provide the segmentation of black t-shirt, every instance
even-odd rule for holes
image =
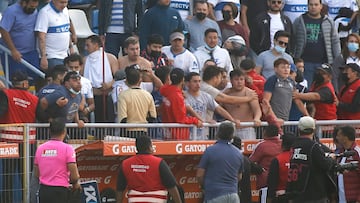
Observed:
[[[252,29],[254,22],[255,19],[258,14],[268,11],[267,0],[241,0],[241,4],[246,6],[248,7],[247,12],[247,19],[249,28]]]
[[[304,51],[301,57],[304,61],[316,63],[327,63],[327,58],[325,46],[324,36],[322,32],[322,28],[321,26],[323,19],[323,18],[316,19],[310,18],[306,13],[303,17],[305,25],[306,31],[306,43]]]

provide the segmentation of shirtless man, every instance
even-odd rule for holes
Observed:
[[[150,61],[149,61],[140,55],[140,49],[139,38],[137,37],[131,36],[126,39],[124,43],[124,51],[129,55],[123,56],[118,57],[119,69],[113,70],[112,71],[114,75],[117,70],[125,69],[125,67],[137,64],[141,70],[142,74],[142,83],[149,83],[149,81],[151,85],[150,85],[149,89],[145,89],[150,92],[152,92],[152,87],[153,89],[152,83],[154,83],[155,87],[161,88],[160,87],[162,84],[159,78],[158,78],[154,75],[152,70]]]
[[[246,103],[236,104],[223,104],[224,108],[230,113],[233,118],[241,119],[241,122],[254,122],[255,126],[259,126],[261,123],[260,119],[262,114],[260,106],[258,100],[252,100]],[[236,96],[243,97],[248,95],[252,95],[254,91],[249,88],[245,86],[245,74],[238,69],[234,69],[234,70],[230,72],[230,79],[232,87],[225,90],[224,94],[231,96]],[[246,127],[244,128],[239,128],[236,132],[236,136],[242,139],[256,139],[256,135],[255,131],[253,127]]]

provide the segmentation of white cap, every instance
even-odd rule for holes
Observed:
[[[235,36],[228,37],[226,41],[228,41],[238,43],[242,45],[246,45],[245,41],[242,36],[238,35],[233,35]]]
[[[308,116],[303,116],[305,117],[301,117],[299,121],[298,126],[299,130],[303,131],[307,129],[315,129],[315,121],[312,117]]]

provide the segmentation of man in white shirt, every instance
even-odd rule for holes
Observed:
[[[233,67],[231,61],[230,56],[227,50],[222,48],[218,46],[218,33],[216,29],[210,28],[205,31],[205,46],[202,46],[197,49],[194,53],[194,54],[197,59],[199,67],[201,67],[202,68],[204,64],[207,60],[212,59],[216,64],[219,67],[226,69],[227,72],[229,76],[229,72],[233,70]]]
[[[174,67],[182,69],[185,73],[186,76],[189,72],[194,72],[199,73],[199,67],[197,63],[197,61],[195,57],[191,52],[184,48],[184,34],[180,31],[174,31],[170,36],[170,41],[171,45],[162,47],[162,51],[168,58],[171,62]]]

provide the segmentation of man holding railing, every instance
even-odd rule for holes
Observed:
[[[12,57],[9,57],[8,61],[9,73],[10,77],[17,70],[27,71],[28,75],[32,77],[32,80],[36,80],[37,76],[34,72],[30,71],[24,65],[20,63],[21,59],[25,60],[37,68],[39,67],[39,57],[36,48],[34,28],[38,13],[36,9],[39,3],[39,0],[22,0],[10,6],[3,12],[2,18],[0,22],[1,44],[5,45],[5,47],[9,49]],[[5,54],[1,54],[1,59],[3,67],[5,67]]]

